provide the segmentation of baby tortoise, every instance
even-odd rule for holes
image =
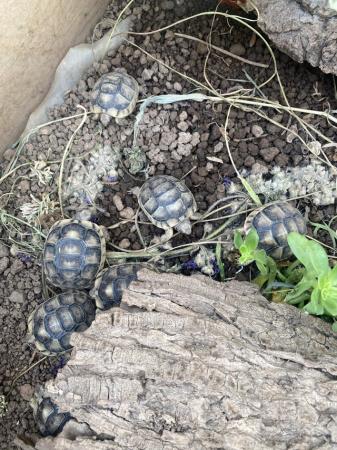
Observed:
[[[103,266],[106,254],[106,243],[102,229],[94,223],[87,221],[66,219],[57,222],[53,225],[46,239],[43,256],[43,269],[47,280],[53,285],[65,289],[81,289],[90,288],[93,284],[96,276]]]
[[[123,290],[127,288],[131,282],[137,279],[137,272],[140,266],[133,264],[123,265],[110,267],[103,271],[101,275],[96,280],[94,287],[91,291],[90,294],[95,300],[97,308],[102,310],[106,310],[114,306],[118,306],[121,301]]]
[[[46,355],[50,355],[62,353],[72,348],[70,344],[70,337],[73,332],[78,332],[85,331],[91,324],[95,317],[95,306],[93,300],[89,297],[87,293],[79,291],[69,291],[55,296],[47,300],[41,304],[33,311],[28,320],[28,341],[34,343],[38,351]]]
[[[187,234],[191,234],[191,226],[190,219],[198,220],[201,216],[196,213],[197,209],[196,202],[192,193],[183,182],[171,176],[163,175],[159,175],[150,178],[144,183],[140,190],[138,197],[139,204],[142,209],[151,222],[158,227],[167,230],[161,240],[164,242],[170,239],[173,234],[173,228],[182,233]]]
[[[35,395],[31,401],[31,405],[33,409],[33,415],[42,436],[55,436],[61,432],[65,424],[72,418],[69,412],[60,412],[58,407],[49,397],[45,398]]]
[[[135,108],[138,99],[139,91],[139,87],[137,82],[134,78],[122,71],[117,70],[111,73],[105,74],[95,83],[91,96],[91,100],[94,113],[101,114],[101,121],[106,126],[110,122],[111,117],[118,118],[123,118],[131,114]]]
[[[267,254],[276,260],[283,260],[289,258],[292,253],[288,245],[287,238],[288,233],[295,231],[301,234],[306,234],[307,227],[305,219],[298,209],[286,202],[279,202],[265,206],[254,211],[246,218],[244,230],[247,234],[251,226],[255,228],[259,237],[259,247],[265,250]]]

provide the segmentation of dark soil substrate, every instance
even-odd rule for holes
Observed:
[[[148,107],[142,122],[139,144],[147,154],[151,174],[168,174],[180,178],[196,167],[184,180],[194,194],[200,211],[206,211],[211,204],[225,195],[224,177],[236,180],[218,125],[223,125],[227,108],[225,104],[213,105],[209,103],[185,102],[164,106],[152,105]],[[12,256],[9,250],[12,245],[3,228],[0,249],[0,262],[2,302],[0,308],[1,329],[0,342],[2,361],[0,368],[1,393],[9,393],[11,380],[22,370],[38,360],[40,356],[32,358],[33,349],[25,343],[26,321],[31,312],[42,299],[41,276],[39,259],[20,255]],[[118,51],[92,67],[76,89],[67,94],[64,104],[51,112],[51,120],[81,112],[76,105],[82,105],[89,109],[89,95],[94,83],[100,76],[116,67],[122,66],[140,82],[140,98],[161,94],[191,92],[196,88],[177,74],[170,72],[129,44],[124,44]],[[288,144],[280,128],[261,119],[254,114],[232,109],[229,126],[230,147],[238,169],[249,168],[257,162],[270,168],[275,165],[283,167],[310,163],[310,156],[304,153],[298,140]],[[208,39],[212,17],[202,17],[167,31],[149,36],[134,36],[131,40],[176,69],[202,82],[205,47],[195,42],[176,37],[174,31]],[[12,442],[16,434],[36,430],[28,400],[37,384],[42,383],[56,374],[57,369],[65,362],[64,358],[52,358],[44,361],[21,377],[9,396],[8,412],[0,421],[0,449],[7,450],[15,448]],[[336,109],[332,79],[306,65],[299,65],[275,50],[279,70],[290,104],[306,109],[321,110],[325,108],[328,100],[332,109]],[[131,147],[134,114],[118,125],[113,120],[105,129],[98,120],[90,116],[75,138],[70,156],[79,156],[93,149],[96,144],[111,143],[115,148]],[[17,163],[41,160],[59,160],[74,129],[74,119],[47,125],[29,139]],[[39,186],[34,178],[29,178],[27,167],[20,169],[0,186],[0,195],[11,192],[5,209],[11,214],[20,217],[20,205],[31,201],[30,193],[39,199],[46,191],[57,202],[56,182],[59,164],[51,166],[55,176],[50,186]],[[258,83],[267,78],[271,70],[250,66],[213,52],[209,62],[208,76],[214,87],[224,93],[242,82],[234,80],[246,79],[243,69]],[[244,52],[244,57],[254,61],[270,63],[270,55],[260,39],[250,48],[251,33],[222,19],[215,19],[212,38],[213,44],[228,49],[234,44],[240,44],[236,51]],[[122,220],[114,203],[117,193],[125,206],[137,210],[137,199],[127,191],[142,183],[125,175],[118,184],[105,186],[97,201],[106,214],[98,214],[97,222],[109,226]],[[134,30],[139,32],[160,28],[177,20],[171,1],[149,1],[136,1]],[[125,224],[113,230],[110,241],[116,245],[129,240],[129,249],[137,249],[141,247],[137,234],[130,230],[132,224]],[[315,221],[327,220],[336,214],[336,206],[323,208],[311,207],[309,217]],[[313,124],[329,137],[336,140],[336,131],[322,119],[312,118]],[[275,79],[262,90],[268,99],[280,99],[278,83]],[[108,8],[105,18],[114,18],[126,1],[118,1]],[[142,234],[149,239],[162,232],[154,227],[142,226]],[[190,241],[202,238],[202,226],[195,226]],[[264,130],[260,138],[253,137],[252,128],[256,123]],[[6,167],[15,150],[9,149],[5,154],[2,169]],[[330,161],[335,162],[337,158],[334,148],[327,152]],[[209,161],[206,156],[220,158],[224,164]],[[288,115],[283,114],[282,125],[288,125]],[[278,112],[270,110],[271,117],[280,116]],[[106,30],[99,28],[96,39]],[[305,202],[301,201],[298,205],[304,211]],[[49,226],[46,221],[43,231]]]

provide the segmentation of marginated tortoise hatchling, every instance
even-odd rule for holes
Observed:
[[[105,311],[113,306],[118,306],[121,301],[123,290],[127,288],[131,282],[137,279],[137,272],[141,266],[133,264],[129,264],[127,265],[115,266],[105,269],[96,280],[94,287],[91,291],[90,294],[95,300],[97,308]]]
[[[53,285],[65,289],[82,289],[89,288],[93,285],[96,275],[103,266],[106,254],[106,243],[102,229],[94,223],[87,221],[66,219],[57,222],[53,225],[46,239],[43,256],[43,269],[47,280]]]
[[[33,409],[33,415],[42,436],[55,436],[61,432],[64,426],[72,417],[69,412],[60,412],[58,407],[49,397],[45,398],[41,398],[34,396],[31,402],[31,405]]]
[[[292,253],[287,241],[287,236],[290,232],[294,231],[305,235],[307,228],[305,219],[298,209],[286,202],[280,202],[265,206],[254,211],[247,217],[244,227],[246,234],[252,226],[255,228],[259,237],[259,247],[265,250],[267,254],[276,260],[281,260],[289,258]]]
[[[95,305],[93,301],[86,292],[80,291],[68,291],[57,295],[47,300],[41,304],[33,311],[28,320],[28,333],[29,341],[35,344],[38,351],[47,355],[62,353],[72,348],[70,344],[70,337],[73,332],[81,332],[87,329],[91,324],[95,317]]]
[[[139,204],[143,211],[153,224],[162,229],[166,230],[163,240],[169,240],[173,234],[173,228],[182,233],[187,234],[191,234],[191,226],[190,219],[197,219],[201,216],[196,213],[197,207],[196,202],[192,193],[183,182],[171,176],[163,175],[159,175],[150,178],[144,183],[140,190],[138,197]]]
[[[111,73],[105,74],[95,83],[91,96],[91,100],[94,113],[101,114],[101,120],[104,125],[107,125],[112,117],[117,118],[123,118],[131,114],[135,108],[138,99],[139,91],[139,87],[137,81],[129,75],[121,71],[117,70]]]

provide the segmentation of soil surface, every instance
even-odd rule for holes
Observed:
[[[22,214],[22,205],[44,199],[49,205],[35,223],[37,229],[46,235],[50,225],[61,217],[58,202],[57,184],[61,161],[67,143],[82,118],[74,118],[47,125],[31,136],[21,151],[16,166],[24,165],[0,184],[1,218],[0,267],[2,300],[0,308],[0,347],[2,358],[0,370],[0,393],[8,396],[8,411],[0,420],[0,450],[14,450],[13,438],[18,434],[37,431],[28,403],[37,385],[54,376],[67,357],[48,358],[24,374],[11,389],[11,382],[19,373],[40,360],[42,355],[34,355],[34,348],[26,343],[26,324],[29,315],[43,299],[39,248],[44,242],[37,235],[32,242],[30,227],[17,230],[10,216],[3,215],[3,211],[22,220],[28,220]],[[228,107],[226,103],[197,102],[186,101],[173,104],[148,106],[142,120],[137,144],[146,153],[149,174],[168,174],[178,178],[185,177],[185,182],[194,194],[200,211],[204,212],[216,201],[224,197],[229,183],[235,180],[235,171],[230,161],[219,125],[223,127]],[[131,44],[132,42],[180,72],[204,84],[204,62],[207,55],[207,47],[200,43],[174,35],[181,32],[207,41],[212,25],[213,16],[199,17],[170,29],[147,36],[132,36],[118,51],[108,55],[101,63],[94,64],[75,89],[66,95],[64,103],[50,112],[50,121],[83,112],[78,105],[90,110],[90,92],[99,76],[121,66],[137,80],[140,86],[140,99],[159,94],[184,94],[195,92],[196,85],[166,68]],[[267,173],[275,165],[286,168],[309,163],[311,156],[304,150],[299,138],[288,143],[282,129],[252,112],[232,108],[228,125],[231,153],[238,169],[250,169],[258,162]],[[95,199],[96,208],[93,219],[106,227],[119,223],[115,228],[109,230],[111,250],[115,246],[128,250],[137,250],[143,247],[132,222],[120,223],[133,217],[138,207],[137,197],[130,191],[145,180],[143,171],[132,177],[124,170],[116,184],[108,175],[102,180],[103,189]],[[274,49],[280,77],[290,104],[299,108],[317,110],[336,109],[332,79],[306,65],[299,65]],[[78,158],[66,162],[63,182],[66,187],[78,161],[90,166],[89,155],[106,145],[121,151],[132,147],[135,113],[117,123],[114,119],[105,127],[97,116],[89,115],[74,139],[68,156]],[[208,62],[207,77],[213,88],[224,94],[242,87],[252,88],[251,79],[257,86],[272,74],[272,66],[266,69],[247,64],[220,53],[211,52]],[[255,43],[250,30],[222,18],[214,20],[212,31],[212,44],[255,62],[270,64],[271,59],[265,44],[258,37]],[[161,28],[183,17],[184,11],[175,9],[173,0],[148,1],[135,1],[132,10],[134,16],[133,31],[140,32]],[[327,221],[336,214],[336,206],[321,208],[312,206],[308,199],[296,203],[303,212],[308,205],[309,218],[315,221]],[[323,119],[309,118],[313,125],[327,136],[336,140],[336,131]],[[281,100],[279,85],[275,78],[262,89],[267,99]],[[103,19],[115,19],[126,1],[113,1]],[[193,227],[193,235],[178,238],[174,243],[185,242],[201,239],[204,227],[200,224]],[[149,225],[140,225],[143,237],[148,242],[162,231]],[[269,109],[269,116],[286,127],[290,125],[288,114]],[[72,217],[78,208],[78,199],[64,199],[65,213]],[[32,175],[31,167],[38,161],[49,161],[43,168],[45,180]],[[95,40],[111,27],[111,21],[104,20],[95,32]],[[1,165],[2,172],[15,154],[15,149],[7,149]],[[335,147],[326,149],[327,157],[334,163],[337,159]],[[46,166],[50,175],[46,176]]]

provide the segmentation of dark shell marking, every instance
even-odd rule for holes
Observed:
[[[137,271],[139,270],[139,266],[135,265],[123,265],[111,267],[102,272],[101,276],[97,278],[96,282],[91,294],[95,299],[97,308],[105,311],[113,306],[118,306],[121,301],[123,292],[129,285],[133,281],[137,279]]]
[[[39,403],[34,413],[34,417],[39,429],[42,436],[55,436],[61,432],[64,426],[71,418],[70,412],[59,412],[59,409],[55,403],[49,398],[43,398]]]
[[[47,280],[52,284],[63,289],[68,289],[72,288],[79,289],[87,288],[91,287],[98,272],[101,268],[104,262],[105,256],[105,240],[102,232],[98,226],[90,222],[73,220],[64,220],[54,224],[47,237],[44,250],[43,259],[43,267]]]
[[[95,317],[95,306],[93,301],[85,292],[77,291],[68,291],[51,298],[39,305],[30,316],[28,322],[28,328],[31,339],[39,351],[48,355],[61,353],[72,348],[70,344],[70,337],[73,332],[80,332],[86,330],[91,324]]]
[[[290,257],[292,253],[287,242],[287,236],[290,232],[295,231],[301,234],[305,234],[307,230],[306,222],[302,214],[295,208],[288,203],[283,202],[269,205],[253,213],[247,219],[245,226],[247,232],[252,225],[256,230],[259,237],[259,247],[263,249],[272,257],[277,260],[281,260]]]
[[[96,83],[91,96],[94,112],[99,113],[104,113],[116,117],[124,117],[131,113],[136,105],[138,98],[139,87],[135,79],[125,73],[119,72],[113,72],[102,76]]]
[[[175,226],[180,222],[188,218],[194,214],[196,210],[196,204],[192,194],[186,185],[173,177],[162,175],[164,176],[156,176],[147,180],[142,187],[139,196],[139,201],[142,208],[153,223],[162,228],[167,229]]]

